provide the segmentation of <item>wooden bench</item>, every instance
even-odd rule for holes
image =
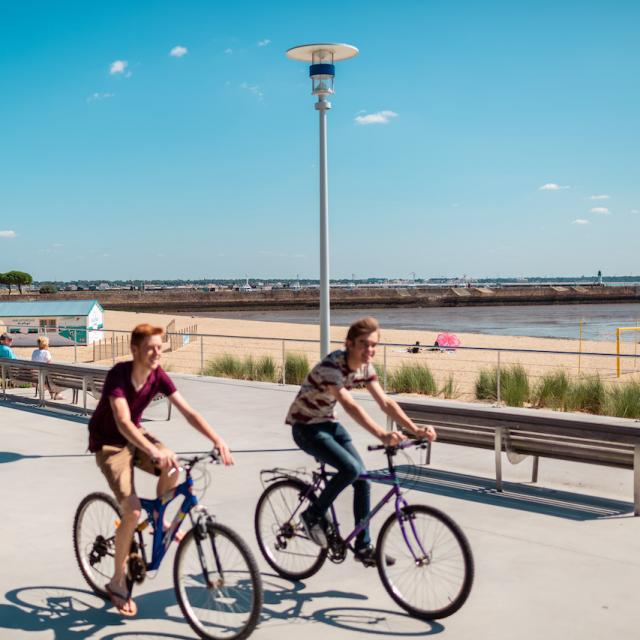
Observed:
[[[45,398],[44,390],[47,382],[55,393],[68,388],[72,391],[72,399],[71,404],[78,404],[82,391],[82,407],[85,415],[90,411],[87,406],[87,396],[90,395],[98,401],[101,395],[109,368],[51,363],[36,363],[32,361],[0,359],[0,371],[2,378],[3,394],[6,398],[6,389],[10,384],[30,382],[36,386],[36,394],[39,398],[39,405],[44,406],[50,403]],[[162,394],[158,394],[152,401],[153,403],[166,399],[167,403],[167,416],[166,420],[170,420],[172,404]]]
[[[512,464],[517,464],[529,456],[533,457],[532,481],[537,483],[540,457],[602,465],[633,470],[634,515],[640,515],[640,425],[638,421],[629,419],[542,410],[501,407],[451,401],[400,399],[397,403],[417,425],[431,424],[436,428],[438,436],[435,446],[438,442],[490,450],[494,451],[496,484],[497,491],[502,491],[502,452]],[[432,445],[428,448],[425,463],[429,465]]]

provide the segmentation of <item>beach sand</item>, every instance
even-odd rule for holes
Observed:
[[[578,340],[458,333],[463,347],[475,347],[479,350],[423,350],[416,354],[409,353],[406,348],[419,341],[421,345],[433,345],[437,335],[435,331],[395,330],[381,327],[381,342],[376,355],[376,363],[391,370],[405,364],[425,364],[429,366],[440,389],[451,377],[454,397],[468,399],[474,398],[474,384],[480,370],[497,365],[499,355],[501,368],[518,362],[525,367],[533,382],[543,374],[563,369],[571,376],[598,374],[605,381],[616,382],[616,357],[587,356],[583,353],[615,353],[615,344],[611,342],[582,341],[582,356],[578,353],[580,344]],[[314,325],[131,312],[105,311],[106,345],[111,345],[111,334],[120,342],[120,355],[96,351],[94,347],[59,347],[51,349],[55,361],[111,363],[128,357],[128,334],[137,323],[146,322],[166,328],[171,321],[175,321],[175,330],[180,331],[189,327],[204,337],[179,338],[171,343],[167,342],[163,356],[163,365],[168,371],[199,374],[209,360],[226,353],[241,357],[251,355],[255,357],[270,355],[279,367],[283,359],[283,352],[294,352],[306,355],[312,366],[319,358],[319,327]],[[623,375],[619,380],[628,380],[635,372],[635,359],[622,359]],[[331,348],[339,348],[346,334],[346,327],[332,327],[331,338],[336,341]],[[30,358],[32,349],[15,349],[17,357]],[[633,354],[636,343],[626,342],[622,353]],[[566,353],[535,353],[530,351],[562,352]]]

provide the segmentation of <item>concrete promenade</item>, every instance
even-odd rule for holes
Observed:
[[[468,602],[456,615],[438,622],[426,623],[407,617],[384,592],[375,569],[365,569],[348,557],[343,565],[325,564],[320,573],[301,584],[275,577],[260,555],[253,531],[253,511],[261,489],[258,470],[275,466],[308,466],[312,461],[303,453],[286,450],[294,447],[283,418],[297,387],[174,376],[182,393],[220,431],[235,452],[235,468],[210,467],[212,481],[204,500],[222,522],[235,528],[251,546],[263,572],[265,599],[262,622],[252,637],[258,640],[304,640],[437,636],[454,640],[637,639],[640,635],[640,518],[631,517],[632,472],[541,459],[539,487],[527,486],[531,462],[505,467],[506,492],[500,496],[491,490],[493,453],[443,445],[435,447],[429,472],[410,494],[410,502],[431,504],[447,512],[462,526],[471,541],[476,563],[476,580]],[[159,573],[135,592],[140,614],[134,619],[121,619],[107,602],[91,594],[76,565],[72,543],[72,521],[77,504],[86,493],[107,488],[91,456],[86,454],[86,419],[60,411],[42,411],[24,404],[0,401],[0,500],[4,513],[0,533],[0,639],[60,640],[77,639],[178,639],[195,637],[182,618],[173,593],[172,575],[173,551],[164,561]],[[146,427],[179,453],[206,449],[206,442],[177,415],[165,423],[165,406],[152,407]],[[344,419],[369,467],[382,467],[382,455],[364,450],[371,439],[366,432]],[[350,489],[339,500],[343,523],[350,524]],[[139,473],[138,493],[153,496],[152,484]],[[371,401],[363,398],[366,408],[381,419]],[[374,536],[385,517],[374,520]],[[374,499],[385,488],[374,485]]]

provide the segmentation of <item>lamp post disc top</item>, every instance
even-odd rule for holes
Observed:
[[[338,43],[319,43],[297,46],[287,50],[286,55],[288,58],[305,62],[314,62],[314,53],[321,51],[331,53],[334,62],[351,58],[357,56],[359,52],[357,48],[351,45]]]

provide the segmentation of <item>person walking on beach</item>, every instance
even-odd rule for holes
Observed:
[[[338,495],[348,486],[353,484],[354,490],[353,510],[356,524],[365,519],[370,510],[370,482],[358,477],[365,469],[362,459],[355,448],[348,432],[337,420],[335,410],[338,401],[351,418],[386,445],[397,444],[406,437],[398,432],[388,432],[376,423],[354,399],[349,390],[363,384],[384,413],[418,438],[426,438],[432,441],[437,437],[432,426],[421,428],[416,426],[393,399],[387,396],[378,382],[373,360],[379,339],[379,325],[375,318],[365,317],[352,324],[346,336],[345,348],[330,353],[308,373],[288,412],[286,423],[292,426],[292,438],[302,450],[337,470],[314,504],[301,514],[302,523],[310,539],[320,546],[327,547],[325,514]],[[369,531],[367,527],[357,536],[355,544],[355,559],[367,566],[375,566],[375,550],[371,544]]]
[[[163,328],[141,323],[132,330],[130,345],[133,360],[116,364],[107,374],[102,395],[89,424],[89,451],[95,454],[96,463],[104,475],[122,510],[122,519],[115,536],[114,576],[106,586],[112,603],[122,616],[135,616],[137,607],[126,587],[126,560],[141,511],[141,506],[134,487],[133,466],[158,476],[157,495],[162,496],[178,483],[178,464],[175,453],[141,427],[142,413],[158,393],[164,394],[193,427],[209,440],[218,449],[224,465],[231,465],[234,461],[226,444],[201,415],[188,405],[160,364]]]
[[[0,358],[17,359],[11,347],[12,341],[12,337],[7,333],[2,333],[0,336]]]

